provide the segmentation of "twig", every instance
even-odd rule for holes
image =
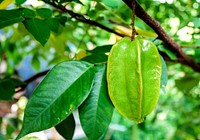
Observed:
[[[196,49],[200,49],[200,46],[185,46],[181,45],[182,48],[189,48]]]
[[[47,74],[49,70],[46,70],[42,72],[36,74],[24,81],[24,83],[28,84],[29,83],[33,81],[38,78]]]
[[[134,26],[135,18],[135,10],[136,4],[136,0],[132,0],[132,24],[131,22],[132,28],[132,33],[131,40],[134,40],[136,32],[136,30]]]
[[[148,14],[140,5],[136,0],[136,15],[141,19],[155,31],[159,37],[159,39],[163,41],[169,49],[176,53],[179,59],[179,62],[186,65],[190,67],[194,70],[198,72],[200,72],[200,65],[196,63],[195,62],[195,61],[184,53],[180,45],[175,42],[171,37],[169,37],[165,31],[158,22],[149,15]],[[132,8],[132,0],[123,0],[127,5],[130,8]]]
[[[87,24],[95,26],[107,31],[115,34],[119,36],[124,37],[124,35],[118,32],[116,32],[116,31],[101,24],[95,21],[88,19],[84,16],[80,14],[74,12],[65,8],[64,6],[60,5],[58,5],[52,2],[48,2],[48,4],[49,4],[54,7],[62,11],[63,12],[65,12],[71,15],[71,17],[77,20]],[[47,2],[46,2],[43,0],[46,4]]]
[[[194,60],[185,54],[179,44],[178,44],[173,40],[169,37],[165,31],[158,22],[149,15],[146,12],[139,4],[136,0],[135,11],[136,15],[141,19],[155,31],[158,35],[158,39],[162,40],[170,50],[177,54],[179,64],[180,63],[186,65],[190,67],[194,70],[198,72],[200,72],[200,65],[196,63],[195,62]],[[62,12],[65,12],[70,14],[72,18],[76,18],[75,19],[84,23],[99,27],[100,28],[107,31],[123,37],[124,35],[119,33],[114,30],[107,27],[95,21],[88,19],[84,16],[67,9],[63,6],[62,5],[58,5],[52,2],[47,3],[58,9]],[[132,0],[123,0],[128,6],[132,9]],[[42,1],[46,2],[44,0]]]
[[[38,78],[47,74],[49,70],[45,70],[47,71],[40,72],[36,74],[24,81],[23,81],[25,84],[19,87],[16,87],[17,91],[16,89],[15,93],[22,91],[26,88],[28,84],[32,82]]]

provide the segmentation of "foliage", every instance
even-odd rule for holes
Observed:
[[[194,71],[190,68],[178,63],[181,61],[176,53],[169,49],[169,46],[163,42],[151,28],[140,19],[136,18],[135,25],[137,33],[149,40],[153,41],[162,56],[161,58],[162,64],[161,92],[158,104],[155,110],[151,114],[147,116],[143,124],[137,125],[121,116],[114,108],[109,98],[108,94],[106,76],[106,64],[110,50],[113,44],[120,39],[119,33],[122,36],[131,36],[131,10],[120,0],[97,0],[93,1],[87,0],[43,0],[39,1],[19,0],[12,0],[4,1],[0,0],[0,7],[0,98],[0,139],[12,139],[24,137],[28,139],[32,136],[26,135],[32,132],[36,132],[53,127],[66,139],[71,139],[76,137],[77,119],[80,119],[81,126],[85,134],[82,138],[95,139],[192,139],[200,139],[200,104],[199,100],[200,96],[200,77],[199,73]],[[200,6],[198,0],[162,1],[155,1],[137,0],[145,10],[145,11],[158,21],[165,30],[175,41],[181,45],[181,49],[197,63],[200,63]],[[43,70],[48,70],[48,73],[36,89],[36,79],[44,75]],[[29,98],[28,102],[25,109],[26,98]],[[35,88],[34,92],[29,90]],[[30,79],[31,75],[35,75]],[[79,115],[76,114],[78,110]]]

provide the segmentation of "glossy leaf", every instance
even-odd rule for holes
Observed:
[[[103,45],[105,46],[100,46],[95,48],[95,49],[88,51],[89,53],[93,53],[92,54],[87,56],[83,58],[82,59],[82,60],[92,63],[99,63],[106,62],[108,58],[108,55],[105,54],[108,53],[110,50],[112,46],[113,45]]]
[[[20,14],[19,10],[0,10],[0,20],[1,18],[0,23],[0,29],[13,24],[16,23],[23,21],[25,19],[21,16],[21,12]]]
[[[54,33],[58,33],[59,27],[59,20],[54,18],[49,18],[45,20],[45,21],[49,27],[51,31],[56,32]]]
[[[112,48],[110,54],[109,54],[107,70],[107,76],[109,95],[116,109],[125,117],[136,122],[137,123],[141,123],[148,114],[152,112],[155,107],[157,103],[160,91],[160,87],[161,69],[162,65],[161,64],[160,56],[155,45],[153,43],[138,36],[132,42],[130,38],[126,37],[117,42]]]
[[[108,55],[105,53],[108,53],[112,47],[112,45],[103,45],[105,46],[100,46],[95,48],[95,49],[87,51],[92,54],[87,56],[81,59],[84,61],[86,61],[92,63],[99,63],[106,62],[108,59]]]
[[[36,15],[34,11],[30,9],[26,8],[20,8],[19,10],[21,14],[24,18],[34,18]]]
[[[46,24],[43,20],[39,19],[26,19],[23,23],[28,31],[33,35],[36,40],[40,42],[40,44],[44,46],[48,40],[50,36],[50,30],[48,26],[46,26]]]
[[[44,18],[50,18],[52,15],[53,14],[51,10],[47,8],[39,8],[41,9],[36,9],[37,14],[41,17]]]
[[[67,62],[63,62],[57,65],[48,73],[44,79],[36,89],[30,98],[25,110],[23,125],[22,129],[20,133],[17,138],[18,139],[30,133],[47,129],[56,125],[65,119],[76,109],[77,109],[88,96],[91,89],[93,83],[94,73],[94,65],[90,64],[86,62],[76,61],[69,61]]]
[[[85,101],[80,107],[79,110],[79,114],[82,127],[85,133],[89,140],[95,140],[100,138],[106,131],[107,130],[112,118],[113,110],[114,109],[112,104],[108,95],[108,92],[106,78],[106,66],[104,65],[97,65],[96,67],[96,71],[97,71],[95,75],[94,84],[92,88],[91,92],[89,96]]]
[[[108,56],[104,54],[93,54],[88,56],[87,56],[81,59],[81,60],[91,63],[95,64],[93,63],[99,63],[106,62],[108,58]]]
[[[95,48],[95,49],[88,51],[88,52],[96,54],[99,53],[103,53],[104,54],[110,52],[110,51],[112,47],[112,45],[103,45],[105,46],[100,46]]]
[[[68,140],[72,139],[74,134],[75,128],[75,120],[73,116],[73,114],[70,114],[67,118],[57,125],[55,127],[57,131],[61,136],[67,140]]]

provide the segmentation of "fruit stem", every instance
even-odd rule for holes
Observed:
[[[134,28],[135,16],[135,10],[136,4],[136,0],[132,0],[132,24],[131,22],[132,29],[132,33],[131,40],[133,41],[135,37],[136,33],[135,26]]]

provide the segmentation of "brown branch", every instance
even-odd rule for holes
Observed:
[[[160,40],[162,40],[166,45],[171,50],[176,53],[179,59],[178,61],[181,63],[190,67],[194,70],[198,72],[200,72],[200,65],[194,62],[194,60],[185,54],[182,49],[180,45],[175,42],[171,37],[169,37],[165,31],[158,22],[149,15],[148,14],[140,5],[137,1],[136,3],[136,15],[141,19],[154,30],[157,34]],[[130,8],[132,8],[132,0],[123,0],[127,5]]]
[[[158,22],[149,15],[146,12],[139,4],[136,0],[136,7],[135,11],[137,16],[141,19],[148,25],[158,34],[158,38],[164,42],[169,49],[176,53],[178,58],[177,62],[181,63],[190,67],[194,70],[198,72],[200,72],[200,65],[194,62],[194,60],[185,54],[182,49],[180,45],[178,44],[173,40],[169,37],[165,31]],[[119,33],[114,30],[107,27],[95,21],[91,20],[84,16],[80,14],[74,12],[70,10],[66,9],[67,8],[61,5],[57,5],[56,3],[50,2],[49,3],[50,5],[58,9],[62,12],[65,12],[71,15],[71,17],[77,20],[90,25],[96,26],[102,29],[120,36],[123,37],[124,37],[124,35]],[[123,0],[128,6],[132,9],[132,0]],[[46,2],[44,0],[42,1]]]
[[[95,21],[91,20],[80,14],[74,12],[70,10],[65,8],[65,7],[61,5],[57,5],[57,4],[53,2],[49,2],[47,3],[54,7],[62,11],[63,12],[70,14],[72,18],[73,18],[84,23],[95,26],[107,31],[115,34],[119,36],[124,37],[124,35],[118,32],[116,32],[116,31],[101,24]],[[44,0],[42,1],[46,2]]]
[[[181,45],[182,48],[189,48],[196,49],[200,49],[200,46],[185,46]]]
[[[23,80],[24,83],[25,84],[15,88],[18,89],[14,92],[16,93],[22,91],[26,88],[28,84],[32,82],[38,78],[43,76],[47,74],[49,70],[45,70],[47,71],[40,72],[36,74],[24,81]]]
[[[28,84],[29,83],[33,81],[38,78],[47,74],[49,70],[44,70],[46,71],[40,72],[36,74],[24,81],[24,83]]]
[[[131,22],[132,28],[132,33],[131,40],[134,40],[136,34],[136,30],[134,26],[135,18],[135,10],[136,4],[136,0],[132,0],[132,24]]]

